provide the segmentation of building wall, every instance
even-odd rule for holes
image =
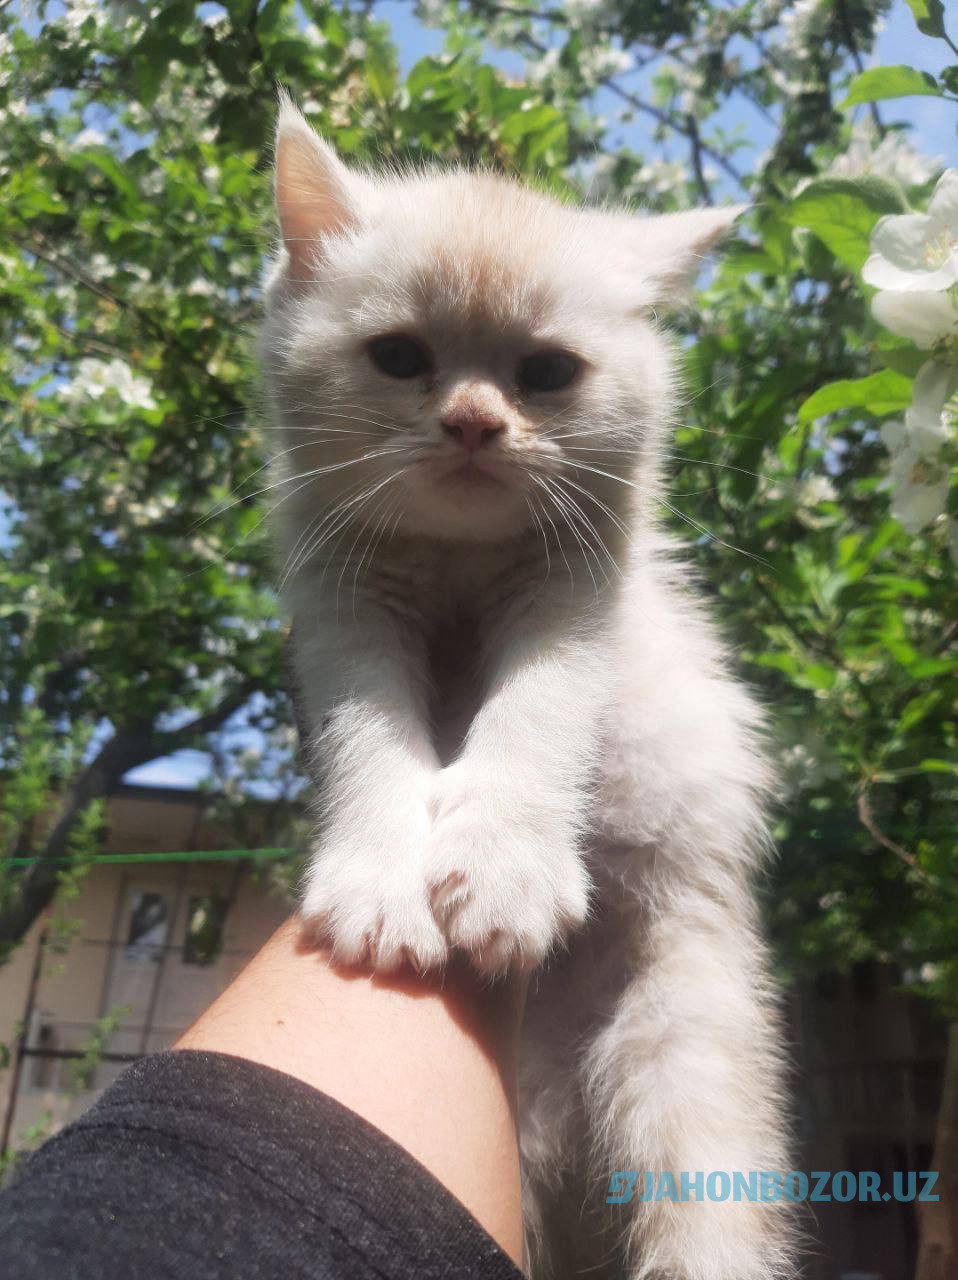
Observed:
[[[228,983],[289,913],[289,904],[270,892],[263,876],[249,860],[152,862],[148,864],[95,864],[69,914],[78,922],[78,932],[60,954],[46,947],[34,975],[45,921],[40,919],[0,973],[0,1043],[16,1045],[20,1022],[26,1019],[25,1052],[19,1065],[0,1073],[0,1114],[15,1148],[30,1142],[32,1130],[49,1132],[84,1110],[126,1063],[104,1060],[87,1087],[77,1087],[74,1059],[50,1055],[83,1050],[104,1015],[126,1008],[107,1048],[110,1054],[129,1057],[168,1048]],[[164,792],[143,788],[126,788],[109,802],[105,853],[179,852],[231,847],[236,836],[204,818],[205,798],[194,792]],[[214,891],[228,903],[217,954],[209,964],[194,963],[186,947],[191,907]]]

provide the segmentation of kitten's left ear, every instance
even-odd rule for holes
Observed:
[[[291,279],[306,280],[317,260],[323,258],[326,241],[358,224],[365,201],[367,181],[345,166],[330,146],[318,136],[285,93],[280,98],[275,150],[275,192],[277,212],[284,244],[289,258]]]
[[[639,293],[639,305],[679,304],[685,299],[705,261],[717,244],[729,231],[747,206],[738,205],[640,217],[619,218],[620,223],[627,221],[633,279]]]

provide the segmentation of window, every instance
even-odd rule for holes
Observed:
[[[167,939],[169,923],[166,899],[161,893],[149,891],[136,891],[132,894],[128,931],[124,954],[126,960],[142,963],[149,960],[158,962]]]
[[[228,899],[215,888],[207,894],[191,896],[188,903],[188,913],[182,959],[185,964],[203,966],[213,963],[222,950],[224,925],[228,904]]]

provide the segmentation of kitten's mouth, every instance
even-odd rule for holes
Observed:
[[[475,464],[470,460],[463,460],[444,471],[443,481],[462,488],[503,487],[503,481],[488,470]]]

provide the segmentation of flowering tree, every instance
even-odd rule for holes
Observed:
[[[283,640],[262,528],[264,450],[249,360],[261,262],[270,238],[269,145],[275,84],[287,84],[313,122],[348,156],[487,163],[573,197],[632,200],[658,209],[743,197],[756,208],[679,327],[690,395],[675,441],[669,516],[683,528],[753,681],[766,697],[788,787],[777,830],[782,853],[769,894],[769,921],[793,972],[814,972],[875,956],[893,960],[952,1015],[958,1001],[956,868],[958,629],[956,618],[955,367],[958,360],[958,179],[894,122],[898,98],[919,93],[954,109],[958,67],[936,78],[918,68],[868,66],[882,0],[745,0],[739,3],[568,0],[543,9],[524,0],[422,0],[416,11],[445,48],[401,74],[392,35],[372,4],[231,0],[222,3],[71,0],[23,19],[0,10],[0,520],[0,748],[5,778],[0,815],[4,851],[38,859],[0,874],[0,943],[14,944],[54,893],[85,814],[132,766],[211,739],[241,715],[281,737],[291,721],[280,672]],[[940,0],[907,0],[922,33],[954,52]]]
[[[688,314],[678,319],[690,396],[675,442],[668,516],[683,529],[750,677],[766,698],[787,787],[776,830],[781,853],[768,894],[768,920],[791,972],[808,974],[873,957],[898,961],[907,980],[954,1018],[957,999],[958,634],[955,373],[958,357],[958,178],[894,121],[900,98],[918,94],[954,110],[958,71],[869,65],[883,0],[556,0],[420,0],[415,11],[443,49],[401,73],[392,34],[374,5],[283,0],[68,1],[49,8],[41,1],[26,18],[0,8],[0,749],[0,853],[35,857],[32,867],[0,862],[0,946],[14,945],[62,884],[68,895],[96,837],[97,803],[130,768],[186,745],[210,746],[233,813],[259,760],[230,754],[227,728],[240,717],[285,744],[291,718],[282,683],[282,634],[262,527],[265,453],[250,358],[261,262],[270,240],[269,145],[275,84],[288,85],[313,123],[348,156],[489,163],[574,198],[629,200],[660,210],[736,198],[755,208]],[[907,0],[927,44],[956,54],[941,0]],[[263,767],[286,778],[286,746]]]

